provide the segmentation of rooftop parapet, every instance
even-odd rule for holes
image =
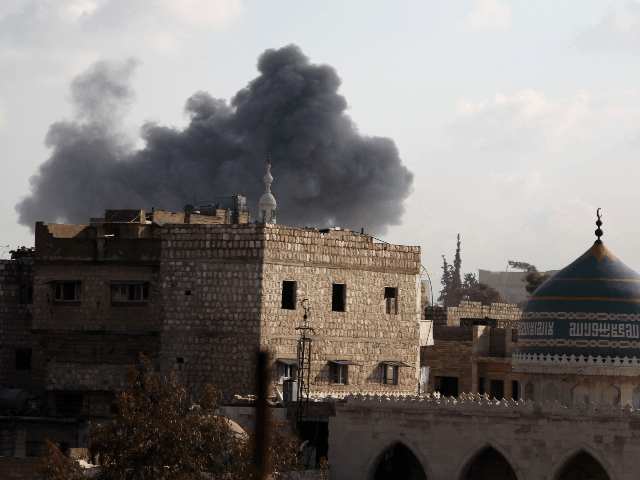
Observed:
[[[567,416],[611,416],[640,418],[640,409],[636,409],[630,406],[614,405],[603,403],[590,403],[586,404],[573,402],[567,405],[549,401],[539,402],[489,399],[488,395],[470,394],[463,393],[458,397],[446,397],[437,395],[409,395],[403,396],[381,395],[351,395],[345,396],[341,404],[351,406],[417,409],[457,412],[465,412],[483,414],[542,414]]]
[[[580,356],[552,355],[517,353],[512,356],[514,371],[518,372],[541,373],[560,373],[590,375],[635,376],[640,375],[640,360],[635,357],[631,358],[625,357]]]

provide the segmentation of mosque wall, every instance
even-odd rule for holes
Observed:
[[[491,449],[512,469],[514,476],[495,477],[522,480],[558,480],[573,458],[583,452],[613,480],[635,480],[640,463],[640,411],[604,405],[566,408],[544,403],[518,402],[491,402],[476,396],[453,400],[433,397],[357,397],[347,397],[345,403],[336,404],[336,415],[329,420],[329,448],[331,463],[331,478],[335,480],[374,480],[377,468],[393,451],[393,447],[399,444],[409,449],[418,462],[427,480],[466,480],[469,467]],[[352,448],[356,438],[359,448]]]

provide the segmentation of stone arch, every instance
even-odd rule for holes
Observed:
[[[535,401],[535,387],[533,381],[530,380],[525,386],[524,389],[524,397],[523,399],[527,401]]]
[[[599,452],[598,452],[588,445],[584,444],[579,444],[568,451],[560,460],[556,462],[551,471],[547,477],[547,480],[561,480],[561,475],[565,474],[564,470],[570,465],[573,460],[577,458],[582,454],[586,454],[598,463],[601,468],[603,469],[607,476],[606,480],[617,480],[617,478],[609,465]]]
[[[393,447],[397,445],[400,445],[408,450],[413,455],[420,465],[427,480],[433,480],[434,477],[424,455],[422,453],[414,444],[403,437],[398,436],[385,443],[382,447],[378,449],[373,457],[373,460],[364,471],[363,480],[373,480],[377,470],[386,453]]]
[[[549,381],[546,385],[544,389],[544,399],[552,403],[556,402],[560,403],[561,400],[560,395],[561,391],[559,387],[553,381]]]
[[[606,386],[601,390],[601,398],[600,403],[607,404],[616,405],[620,403],[620,390],[614,384],[610,384]]]
[[[632,393],[632,405],[633,409],[640,408],[640,386],[635,386]]]
[[[492,450],[498,453],[508,464],[513,472],[516,480],[522,480],[524,477],[522,471],[511,455],[497,442],[492,439],[489,439],[473,449],[468,453],[460,464],[455,474],[452,478],[455,480],[466,480],[466,476],[467,472],[474,462],[487,450]]]
[[[572,402],[579,404],[588,404],[590,399],[589,394],[589,387],[587,383],[583,382],[574,386],[571,390],[571,398]]]

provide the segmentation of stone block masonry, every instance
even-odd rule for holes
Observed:
[[[309,325],[314,328],[312,354],[312,388],[326,390],[331,381],[329,373],[331,360],[348,360],[355,364],[349,366],[347,383],[332,386],[344,394],[359,391],[415,391],[419,333],[416,318],[416,300],[420,262],[420,248],[374,243],[371,237],[350,232],[323,232],[270,225],[174,225],[163,228],[161,280],[165,306],[162,337],[161,360],[164,369],[175,369],[184,384],[197,388],[213,378],[227,395],[254,393],[255,376],[255,351],[260,347],[269,350],[272,360],[272,378],[277,378],[277,358],[295,358],[299,335],[295,328],[303,323],[302,300],[310,307]],[[397,385],[382,385],[380,362],[386,360],[399,361],[411,366],[399,368]],[[332,311],[333,284],[346,285],[344,311]],[[295,300],[293,308],[282,308],[283,282],[295,282]],[[391,312],[387,313],[385,287],[396,289],[397,295]]]

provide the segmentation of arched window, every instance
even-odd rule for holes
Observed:
[[[534,385],[530,380],[525,387],[524,392],[524,400],[527,401],[534,401]]]
[[[635,387],[632,393],[632,407],[635,408],[640,408],[640,386],[636,386],[638,387]]]
[[[572,401],[578,404],[589,404],[589,387],[584,383],[582,383],[572,388]]]
[[[374,480],[394,480],[398,479],[421,480],[427,480],[426,475],[420,463],[413,453],[405,446],[400,443],[396,443],[384,452],[375,472]]]
[[[620,401],[620,391],[614,385],[609,385],[602,389],[601,396],[601,403],[606,404],[617,405]]]
[[[600,464],[590,455],[585,452],[582,452],[572,458],[559,475],[557,480],[610,480],[610,478]]]
[[[517,480],[514,470],[508,462],[498,451],[491,447],[488,447],[477,455],[467,468],[462,478],[465,480]]]
[[[552,403],[556,402],[560,402],[560,391],[558,387],[553,383],[552,384],[551,382],[546,385],[545,390],[545,399],[550,402]]]

